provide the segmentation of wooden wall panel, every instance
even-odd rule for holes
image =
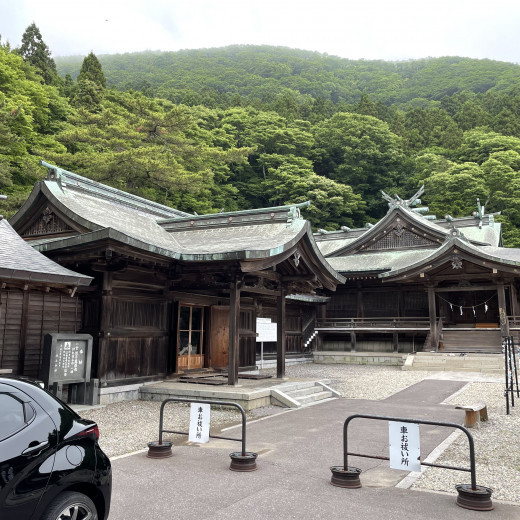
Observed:
[[[57,293],[47,293],[32,291],[27,294],[25,315],[23,310],[24,292],[20,290],[11,290],[0,293],[0,367],[11,369],[14,374],[21,374],[31,377],[37,378],[41,376],[40,372],[43,350],[43,341],[45,334],[50,333],[68,332],[75,333],[81,326],[81,302],[79,298]],[[19,359],[23,352],[23,360]],[[25,326],[23,322],[25,317]]]
[[[15,374],[18,373],[18,367],[20,344],[20,337],[22,322],[23,292],[19,291],[1,291],[0,296],[1,300],[0,313],[0,368],[11,369]]]
[[[107,382],[124,382],[125,379],[132,379],[146,377],[165,376],[167,368],[166,363],[167,359],[168,339],[165,335],[164,337],[153,337],[111,338],[109,342]]]

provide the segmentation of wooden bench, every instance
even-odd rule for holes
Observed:
[[[465,427],[470,428],[477,426],[480,426],[480,421],[488,421],[487,404],[483,402],[479,402],[472,405],[464,406],[456,406],[456,409],[460,409],[465,411],[465,421],[464,423]]]

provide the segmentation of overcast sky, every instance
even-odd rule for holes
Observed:
[[[9,41],[12,47],[19,46],[24,29],[34,21],[38,27],[53,56],[117,53],[151,50],[175,51],[181,49],[217,47],[234,44],[263,44],[284,46],[320,52],[352,59],[406,60],[431,56],[460,56],[491,59],[520,63],[520,0],[254,0],[0,0],[0,34],[3,42]]]

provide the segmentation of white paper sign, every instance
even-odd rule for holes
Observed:
[[[270,318],[256,318],[256,327],[257,335],[256,342],[277,342],[277,323],[273,323]]]
[[[391,468],[409,471],[420,471],[421,467],[420,462],[420,441],[419,424],[405,423],[390,421],[389,424],[390,464]]]
[[[209,442],[210,424],[210,411],[211,407],[209,404],[195,403],[191,403],[190,414],[189,441],[197,443],[205,443]]]

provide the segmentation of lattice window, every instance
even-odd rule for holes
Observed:
[[[413,247],[435,245],[433,241],[421,236],[402,227],[399,229],[396,227],[385,236],[366,247],[365,250],[381,250]]]

